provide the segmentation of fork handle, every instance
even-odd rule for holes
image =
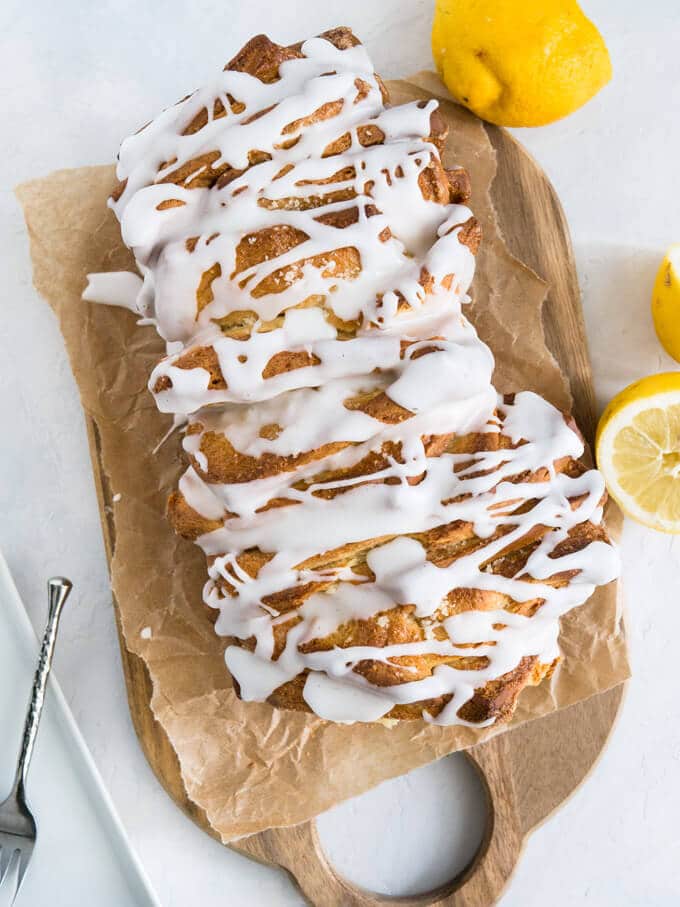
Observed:
[[[48,580],[48,620],[41,647],[38,664],[35,675],[25,724],[14,784],[14,790],[22,790],[25,786],[28,769],[33,750],[44,701],[44,697],[53,655],[59,620],[63,606],[72,588],[72,584],[68,579],[61,577],[54,577]]]

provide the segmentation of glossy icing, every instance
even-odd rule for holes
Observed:
[[[513,670],[526,655],[548,664],[558,656],[559,618],[617,575],[617,554],[609,544],[596,540],[575,553],[555,556],[556,548],[579,522],[601,523],[604,484],[594,469],[573,478],[554,469],[556,461],[583,454],[583,441],[557,410],[533,393],[520,393],[509,403],[498,396],[491,383],[493,358],[461,311],[474,271],[474,258],[460,231],[473,215],[466,206],[424,198],[420,181],[439,153],[428,138],[435,102],[388,108],[363,46],[339,49],[320,37],[303,43],[302,57],[281,63],[279,79],[267,84],[248,74],[228,70],[128,138],[121,147],[117,173],[125,188],[112,205],[143,276],[93,275],[85,297],[132,308],[155,323],[170,350],[148,382],[160,409],[201,424],[200,432],[186,434],[183,445],[193,462],[178,487],[192,510],[223,525],[197,539],[212,560],[203,599],[219,611],[216,632],[255,642],[254,651],[229,645],[225,658],[244,699],[265,700],[280,685],[308,670],[303,696],[313,712],[332,721],[375,721],[397,705],[445,695],[452,699],[434,720],[441,724],[465,723],[457,712],[483,684]],[[288,471],[240,482],[210,483],[202,439],[207,431],[221,434],[242,455],[288,457],[336,442],[343,448]],[[412,605],[425,630],[419,642],[302,652],[301,647],[352,620],[370,620],[401,604]],[[469,671],[442,664],[421,680],[378,687],[353,670],[358,663],[426,654],[471,655],[485,657],[487,666]],[[455,521],[471,525],[477,538],[491,540],[441,567],[433,564],[415,535]],[[517,601],[544,600],[530,618],[503,608],[439,615],[442,603],[452,589],[486,590]],[[470,454],[427,454],[427,437],[500,431],[513,446]],[[343,565],[316,571],[302,565],[314,555],[372,538],[385,538],[367,554],[370,576]],[[489,572],[487,562],[539,525],[546,530],[517,577]],[[389,441],[401,450],[378,472],[319,485],[313,478],[321,470],[349,468]],[[344,405],[349,397],[378,389],[410,415],[391,425]],[[318,580],[330,586],[310,596],[291,616],[263,602],[269,595]],[[243,243],[258,243],[263,231],[283,229],[296,243],[244,266]],[[229,178],[201,187],[201,168],[190,171],[183,185],[164,180],[207,153],[205,168],[226,167]],[[216,389],[207,367],[187,367],[182,357],[198,349],[211,350],[224,385]],[[266,376],[269,362],[284,353],[307,354],[309,364]],[[273,554],[254,577],[241,567],[238,557],[249,548]],[[246,337],[226,334],[221,325],[239,312],[251,313]],[[340,230],[323,218],[351,206],[355,219]],[[290,623],[283,652],[273,661],[275,627]],[[557,586],[546,581],[562,571],[574,571],[570,581]],[[347,136],[342,152],[324,155],[340,136]],[[366,144],[368,127],[384,136],[379,144]],[[342,494],[324,498],[314,492],[342,486]],[[294,503],[262,510],[274,498]],[[540,480],[517,481],[522,473],[540,474]],[[205,113],[202,129],[190,128]],[[226,597],[220,579],[234,590]]]

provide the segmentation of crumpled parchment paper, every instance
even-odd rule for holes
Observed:
[[[59,320],[84,407],[95,421],[103,466],[116,501],[112,503],[116,539],[110,574],[128,649],[144,659],[155,687],[151,707],[177,753],[186,790],[225,842],[269,827],[296,824],[391,777],[622,683],[629,673],[615,583],[598,590],[586,605],[569,613],[563,621],[561,641],[564,661],[551,681],[524,691],[510,726],[478,731],[462,727],[441,728],[415,720],[390,728],[380,725],[333,725],[310,715],[277,710],[266,704],[238,701],[223,660],[224,641],[216,636],[200,597],[206,569],[203,555],[197,547],[176,537],[163,517],[166,498],[184,468],[177,433],[152,454],[172,420],[158,413],[146,388],[147,376],[164,349],[153,328],[138,326],[131,312],[81,301],[87,272],[134,269],[133,259],[121,242],[117,221],[105,204],[115,181],[113,165],[57,172],[17,188],[30,234],[35,286],[51,305]],[[474,187],[471,205],[484,230],[469,314],[496,357],[495,385],[502,391],[533,389],[566,410],[572,402],[567,384],[544,341],[540,312],[547,285],[509,253],[500,235],[489,193],[496,166],[495,153],[480,122],[457,105],[444,101],[441,110],[452,126],[444,164],[467,167]],[[423,73],[417,83],[399,82],[389,85],[395,103],[440,93],[435,78]],[[609,515],[610,530],[616,535],[620,517],[612,505]]]

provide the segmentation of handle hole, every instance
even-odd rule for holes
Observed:
[[[393,897],[418,895],[441,888],[464,872],[473,862],[484,839],[488,817],[488,801],[483,782],[474,766],[464,754],[456,753],[397,778],[384,782],[369,792],[340,804],[317,818],[317,831],[326,856],[340,875],[349,882],[365,890]]]

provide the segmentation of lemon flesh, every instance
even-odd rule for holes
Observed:
[[[663,260],[656,277],[653,291],[651,307],[654,324],[657,335],[664,348],[675,360],[680,362],[680,243],[670,247]]]
[[[597,461],[610,493],[627,515],[639,522],[663,532],[680,533],[680,371],[650,376],[628,387],[611,401],[600,419],[596,440]]]
[[[592,98],[611,78],[611,62],[603,38],[574,0],[480,0],[437,0],[432,33],[432,47],[435,64],[453,97],[483,119],[504,126],[533,126],[547,124],[571,113]]]

